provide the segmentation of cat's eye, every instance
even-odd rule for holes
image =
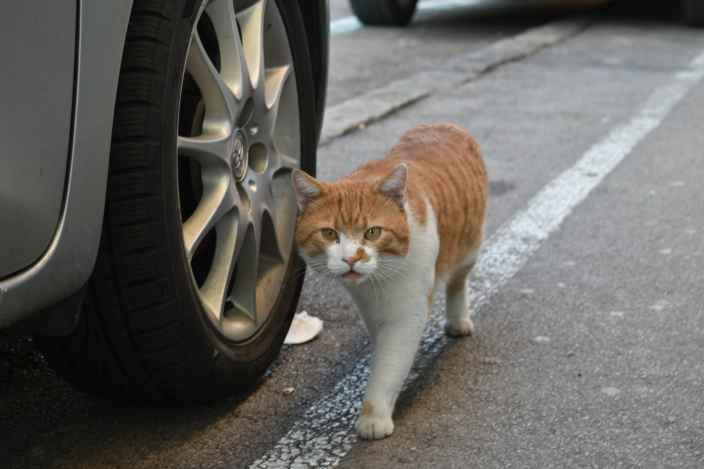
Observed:
[[[323,238],[327,241],[337,241],[338,239],[338,235],[336,231],[334,229],[330,228],[324,228],[322,229],[321,230],[321,234]]]
[[[382,228],[380,227],[375,226],[370,228],[365,231],[364,238],[367,240],[371,241],[375,240],[379,238],[381,234]]]

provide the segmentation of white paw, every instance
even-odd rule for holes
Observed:
[[[358,418],[356,426],[357,432],[362,439],[369,440],[376,440],[384,438],[392,434],[394,430],[394,424],[392,418],[389,416],[363,415]]]
[[[455,321],[446,323],[445,331],[448,335],[452,337],[458,337],[469,336],[474,333],[474,325],[471,319],[466,318]]]

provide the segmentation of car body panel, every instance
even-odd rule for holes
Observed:
[[[41,310],[75,292],[85,283],[93,269],[101,233],[114,106],[124,40],[132,4],[132,0],[84,0],[79,3],[79,29],[77,55],[78,59],[70,159],[63,207],[56,229],[48,247],[38,261],[16,275],[0,280],[0,328],[8,327],[33,312]],[[3,14],[14,18],[18,3],[9,3]],[[69,113],[72,107],[68,106],[64,112]]]
[[[73,102],[77,5],[75,1],[67,2],[42,0],[38,2],[16,2],[10,8],[13,13],[0,15],[0,55],[3,59],[4,74],[0,91],[0,103],[4,104],[0,118],[0,238],[0,279],[26,267],[38,259],[47,248],[54,234],[61,212],[69,151],[72,106]]]

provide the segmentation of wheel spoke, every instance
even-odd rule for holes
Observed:
[[[287,231],[285,236],[284,231],[280,230],[269,211],[263,211],[260,222],[261,232],[257,279],[256,297],[258,309],[257,311],[259,324],[266,319],[265,312],[273,308],[277,297],[270,293],[281,287],[286,270],[288,257],[284,251],[284,244],[291,244],[284,239],[286,235],[292,237],[292,230]]]
[[[232,91],[235,97],[240,100],[248,95],[250,85],[244,51],[237,24],[237,16],[235,12],[233,0],[216,0],[208,5],[206,11],[212,23],[216,33],[220,50],[221,72],[223,79]]]
[[[196,250],[206,235],[235,205],[237,199],[229,185],[227,179],[223,176],[207,174],[207,171],[203,171],[203,179],[204,191],[201,200],[193,213],[183,224],[183,235],[185,248],[188,259],[191,260]]]
[[[275,175],[272,184],[271,199],[268,203],[269,211],[271,214],[271,222],[269,229],[273,231],[273,237],[276,243],[276,246],[262,242],[262,251],[267,252],[274,257],[278,257],[283,260],[289,257],[293,242],[293,233],[297,211],[297,206],[295,202],[295,197],[290,180],[290,172],[286,171],[282,171]],[[267,238],[263,232],[263,240]]]
[[[274,144],[270,158],[270,164],[272,177],[275,177],[280,174],[287,173],[290,177],[290,170],[294,168],[300,168],[300,161],[292,156],[282,153]]]
[[[256,232],[254,224],[250,222],[246,227],[241,224],[239,232],[241,243],[238,239],[237,256],[237,260],[235,280],[231,293],[231,300],[235,306],[236,313],[245,315],[252,321],[256,323],[257,319],[256,285],[260,252],[259,245],[259,234]]]
[[[260,122],[262,132],[270,138],[274,137],[276,130],[281,99],[287,81],[291,74],[291,67],[287,65],[285,66],[270,68],[266,70],[265,88],[263,94],[263,99],[264,103],[258,107],[258,113],[261,115]]]
[[[264,42],[263,35],[266,0],[259,0],[254,4],[241,12],[237,13],[237,19],[241,30],[244,53],[250,82],[254,89],[258,88],[263,74],[264,62]]]
[[[216,319],[220,320],[223,316],[224,306],[233,272],[236,256],[235,256],[238,233],[239,220],[237,211],[231,211],[216,225],[217,240],[212,268],[200,291],[204,303],[210,314]]]
[[[273,147],[270,153],[269,166],[272,183],[275,183],[275,179],[280,178],[285,178],[287,188],[291,188],[291,182],[290,178],[292,169],[301,169],[301,160],[279,149],[279,142],[275,142],[272,146]]]
[[[282,153],[278,153],[281,167],[290,168],[299,168],[300,166],[300,161],[295,158],[288,155],[286,155]]]
[[[268,262],[272,264],[283,264],[286,257],[283,249],[285,244],[288,244],[284,238],[292,232],[281,229],[282,227],[278,224],[274,215],[269,212],[264,214],[262,221],[261,255],[267,258]],[[275,209],[283,215],[283,206],[287,202],[284,200],[279,200],[279,206]]]
[[[214,134],[224,134],[229,135],[232,131],[233,124],[238,113],[233,93],[224,81],[210,59],[197,33],[194,33],[188,57],[187,69],[197,84],[203,97],[205,105],[205,117],[203,125],[205,131]]]
[[[291,72],[291,68],[288,64],[283,66],[270,68],[266,70],[265,89],[265,100],[267,109],[271,110],[276,107],[278,107],[279,100],[284,86]]]
[[[220,168],[229,167],[229,153],[228,149],[229,137],[217,136],[212,136],[204,134],[193,137],[187,137],[179,136],[177,143],[179,156],[188,157],[194,159],[203,167],[218,167]]]

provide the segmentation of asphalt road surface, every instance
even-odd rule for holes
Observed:
[[[556,8],[539,10],[489,2],[423,10],[407,30],[357,28],[344,1],[333,0],[329,116],[337,109],[365,109],[369,93],[402,79],[417,79],[426,91],[371,123],[363,115],[352,133],[332,137],[319,151],[319,175],[324,178],[339,178],[361,163],[382,156],[406,129],[423,122],[452,121],[469,128],[483,147],[492,183],[486,245],[474,281],[477,334],[470,339],[450,340],[441,335],[439,302],[415,367],[397,409],[395,435],[380,442],[359,442],[351,429],[364,385],[369,345],[351,301],[340,287],[316,275],[308,275],[299,307],[325,320],[325,330],[316,342],[286,348],[254,393],[203,407],[161,409],[116,405],[81,394],[54,376],[28,339],[0,345],[0,468],[248,468],[252,467],[431,468],[604,468],[704,468],[704,320],[702,296],[704,281],[704,154],[704,32],[683,26],[671,1],[645,8],[638,2],[587,12]]]

